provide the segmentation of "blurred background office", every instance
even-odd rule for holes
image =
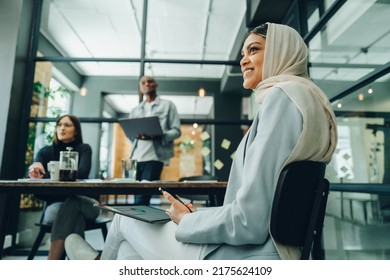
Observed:
[[[121,176],[121,159],[129,156],[131,146],[116,120],[126,116],[139,103],[138,82],[141,75],[155,76],[159,83],[159,93],[176,104],[182,123],[182,135],[175,143],[175,156],[163,171],[162,180],[178,180],[183,177],[208,174],[227,180],[232,159],[238,142],[249,127],[256,108],[250,91],[242,89],[242,77],[238,62],[245,31],[267,21],[287,24],[298,30],[310,48],[309,71],[312,78],[327,94],[338,117],[339,141],[337,152],[327,169],[327,178],[334,184],[390,185],[390,18],[390,2],[383,0],[287,0],[275,2],[271,0],[108,0],[0,0],[0,71],[1,77],[0,90],[2,98],[0,105],[0,179],[22,178],[35,153],[43,146],[50,142],[55,118],[61,114],[70,113],[79,116],[82,123],[84,142],[89,143],[94,151],[90,178],[112,178]],[[328,251],[328,258],[388,258],[390,248],[388,223],[390,202],[387,195],[351,192],[332,192],[329,200],[325,241]],[[22,197],[17,206],[23,209],[40,208],[32,197]]]

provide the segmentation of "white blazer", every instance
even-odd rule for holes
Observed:
[[[257,114],[249,130],[237,148],[230,173],[224,205],[184,216],[178,226],[176,233],[176,240],[183,242],[200,244],[205,243],[209,244],[203,258],[212,259],[280,259],[279,255],[269,234],[269,226],[272,203],[279,174],[297,144],[303,128],[303,119],[299,110],[284,92],[278,86],[270,89],[268,95],[260,106]]]

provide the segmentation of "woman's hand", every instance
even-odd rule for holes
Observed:
[[[29,168],[29,176],[30,178],[39,179],[43,178],[44,174],[45,174],[45,170],[42,164],[43,163],[38,162],[34,162]]]
[[[190,208],[192,212],[196,211],[191,203],[185,203],[184,205],[179,201],[175,199],[172,195],[165,191],[163,191],[163,194],[166,199],[171,203],[170,209],[166,210],[167,213],[171,218],[174,223],[179,224],[183,216],[190,213]]]

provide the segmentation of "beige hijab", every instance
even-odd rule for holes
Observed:
[[[284,164],[284,166],[292,162],[302,160],[308,160],[324,162],[329,162],[335,150],[337,142],[337,129],[335,116],[328,99],[321,89],[310,80],[307,71],[307,66],[308,50],[303,40],[297,31],[287,26],[278,24],[268,23],[263,69],[263,80],[257,86],[255,90],[255,97],[256,103],[261,104],[267,96],[268,89],[272,87],[279,87],[284,91],[301,112],[303,117],[303,129],[297,144],[289,157]],[[287,246],[278,243],[274,241],[276,247],[282,259],[300,259],[300,249],[295,247]]]

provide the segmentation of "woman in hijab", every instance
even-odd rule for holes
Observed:
[[[337,141],[336,120],[327,97],[309,78],[307,71],[307,47],[299,34],[293,29],[284,25],[268,23],[256,28],[249,32],[242,48],[241,68],[243,75],[243,87],[254,90],[258,111],[249,130],[238,147],[232,165],[223,206],[209,208],[204,211],[191,211],[165,191],[164,195],[172,204],[168,212],[173,222],[169,222],[163,225],[152,225],[116,214],[110,229],[101,257],[103,259],[284,259],[299,259],[298,248],[285,247],[274,242],[269,232],[269,225],[273,198],[279,175],[284,166],[292,162],[305,160],[329,162],[335,149]],[[65,243],[68,256],[75,258],[94,258],[98,256],[83,240],[72,234]],[[90,252],[88,256],[80,254],[81,249],[76,249],[81,247],[83,252]]]

